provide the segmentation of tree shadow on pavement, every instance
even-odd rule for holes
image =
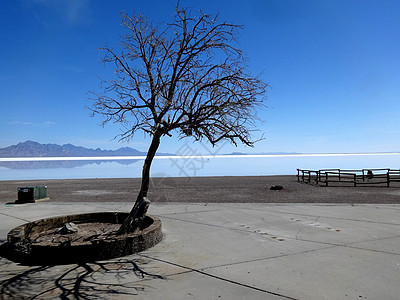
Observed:
[[[165,279],[164,277],[146,271],[143,269],[153,269],[149,264],[149,260],[141,259],[131,259],[123,258],[106,261],[66,265],[46,266],[23,266],[10,261],[0,256],[0,299],[52,299],[56,298],[65,299],[109,299],[115,297],[117,298],[123,295],[130,296],[146,292],[150,287],[148,284],[150,279]]]

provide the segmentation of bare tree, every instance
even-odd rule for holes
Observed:
[[[239,142],[249,146],[254,144],[251,134],[255,129],[256,112],[263,104],[265,93],[268,85],[257,77],[253,77],[246,73],[247,68],[243,53],[237,46],[236,36],[241,26],[218,22],[217,17],[199,12],[199,16],[193,17],[190,9],[177,6],[172,23],[154,25],[142,15],[130,15],[122,13],[122,22],[126,30],[119,52],[109,47],[102,48],[104,55],[103,62],[112,64],[114,68],[114,78],[102,81],[101,93],[95,93],[94,103],[91,109],[94,114],[104,115],[103,125],[110,122],[123,124],[125,131],[118,137],[122,140],[132,139],[136,132],[142,131],[151,136],[152,140],[143,167],[141,188],[129,217],[120,228],[120,233],[135,230],[147,210],[148,204],[147,195],[149,187],[150,167],[160,143],[160,138],[166,135],[171,136],[171,132],[178,130],[180,137],[192,137],[196,140],[207,140],[214,146],[223,139],[227,139],[235,145]]]

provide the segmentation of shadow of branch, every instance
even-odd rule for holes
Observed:
[[[148,281],[154,279],[165,279],[163,276],[155,274],[149,271],[145,271],[144,268],[151,269],[150,260],[140,259],[135,260],[122,258],[108,261],[85,263],[71,265],[43,266],[31,267],[18,265],[4,258],[0,258],[0,299],[48,299],[52,298],[71,299],[108,299],[112,296],[125,295],[131,296],[146,292],[150,287]]]

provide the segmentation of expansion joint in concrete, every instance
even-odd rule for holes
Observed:
[[[12,218],[20,220],[26,222],[30,222],[30,220],[25,219],[14,216],[8,214],[2,213],[0,213],[0,215],[2,215]]]
[[[178,264],[164,260],[141,254],[139,254],[140,256],[157,261],[158,261],[178,267],[188,270],[190,272],[198,273],[215,279],[223,281],[240,286],[254,290],[268,294],[280,297],[284,299],[298,300],[299,299],[295,298],[277,293],[263,289],[253,286],[248,285],[243,283],[232,280],[219,276],[214,275],[203,271],[201,270],[192,268]]]

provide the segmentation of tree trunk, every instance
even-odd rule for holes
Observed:
[[[128,217],[123,223],[119,229],[117,233],[120,234],[127,232],[132,232],[139,228],[147,211],[150,202],[147,198],[147,194],[149,189],[150,177],[150,169],[151,165],[160,143],[161,134],[157,130],[153,136],[152,141],[150,146],[143,166],[142,173],[142,179],[140,191],[138,195],[135,203]]]

